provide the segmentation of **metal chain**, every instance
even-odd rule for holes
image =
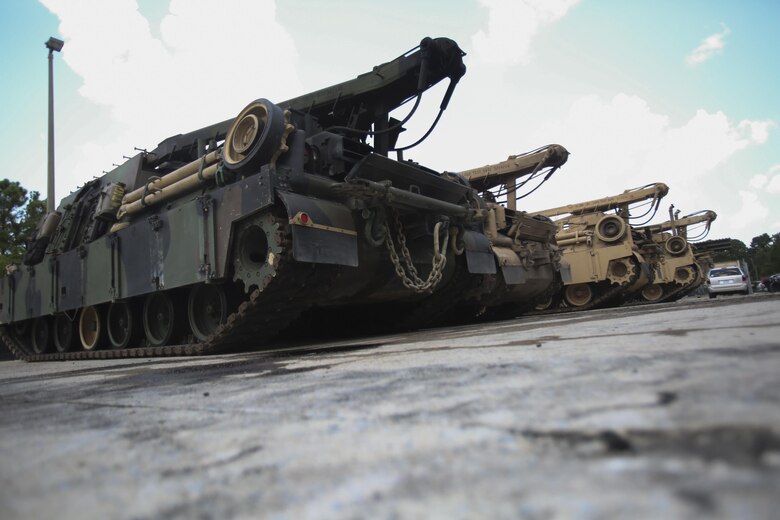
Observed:
[[[394,211],[392,213],[395,223],[397,238],[405,266],[401,262],[389,229],[385,237],[385,243],[397,275],[401,280],[404,286],[418,292],[431,291],[440,282],[447,259],[446,252],[449,240],[449,233],[445,222],[445,234],[443,243],[440,248],[439,234],[442,226],[442,222],[437,222],[434,227],[432,268],[427,278],[423,280],[416,269],[407,246],[402,222]]]

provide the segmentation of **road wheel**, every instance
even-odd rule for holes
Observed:
[[[54,334],[54,343],[55,347],[58,352],[67,352],[71,350],[75,343],[75,339],[76,335],[75,330],[75,321],[63,313],[55,315],[54,320],[54,325],[53,330]]]
[[[652,302],[656,302],[662,298],[663,294],[663,289],[660,285],[656,284],[649,284],[642,289],[641,294],[645,301]]]
[[[95,350],[104,346],[105,338],[105,320],[97,306],[88,306],[83,309],[79,321],[79,334],[82,346],[86,350]]]
[[[36,354],[43,354],[50,350],[52,337],[50,323],[48,317],[42,316],[37,318],[33,321],[32,336],[32,345],[33,349]]]
[[[188,300],[188,315],[189,323],[193,333],[199,340],[204,341],[216,332],[217,328],[226,321],[228,312],[228,299],[223,286],[209,284],[196,285],[191,289]]]
[[[107,327],[109,340],[112,348],[126,348],[132,344],[137,328],[136,318],[130,304],[126,302],[113,302],[109,307],[107,314]]]
[[[161,346],[169,344],[174,335],[177,316],[176,315],[174,302],[170,295],[165,292],[157,292],[149,295],[144,302],[143,317],[143,326],[146,337],[149,343],[153,346]]]
[[[593,299],[593,291],[589,283],[582,283],[567,286],[564,291],[564,298],[568,304],[574,307],[581,307],[590,303]]]

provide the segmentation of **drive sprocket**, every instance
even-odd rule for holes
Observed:
[[[621,258],[610,261],[608,266],[607,279],[613,284],[622,285],[631,281],[635,276],[635,265],[631,258],[625,257],[627,258]]]
[[[280,227],[278,219],[270,212],[264,212],[249,218],[242,223],[238,231],[233,251],[233,265],[234,269],[233,280],[243,282],[245,292],[249,292],[253,287],[264,289],[277,274],[277,269],[281,260],[285,245],[284,231]]]

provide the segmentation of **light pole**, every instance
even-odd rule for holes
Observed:
[[[53,97],[53,52],[60,52],[65,43],[61,40],[51,37],[44,45],[49,49],[48,58],[48,78],[49,82],[48,97],[48,167],[47,190],[47,212],[51,212],[55,210],[54,198],[55,200],[54,161],[54,142]]]

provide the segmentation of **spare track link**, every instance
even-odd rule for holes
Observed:
[[[264,288],[255,288],[250,294],[226,320],[211,337],[202,342],[154,347],[149,346],[120,349],[87,350],[36,354],[11,335],[8,326],[0,326],[0,339],[17,359],[31,362],[75,360],[193,356],[224,353],[246,348],[248,342],[260,342],[270,340],[296,319],[310,304],[308,288],[316,285],[318,279],[327,280],[328,273],[326,269],[318,269],[312,264],[298,263],[289,258],[290,245],[286,219],[279,219],[279,229],[282,234],[283,254],[273,280]]]

